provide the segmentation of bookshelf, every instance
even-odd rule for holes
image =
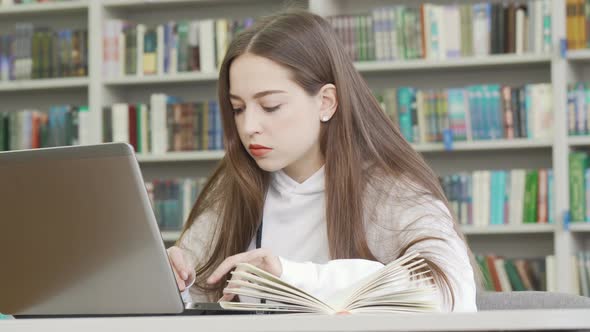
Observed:
[[[58,90],[75,89],[88,88],[89,82],[88,78],[82,77],[72,77],[70,78],[39,79],[29,80],[23,80],[7,82],[0,82],[0,92],[17,91],[42,90]]]
[[[571,232],[576,233],[586,233],[586,234],[590,233],[590,223],[586,223],[579,222],[575,223],[572,223],[568,226]]]
[[[431,60],[410,60],[385,62],[381,61],[356,63],[355,66],[359,72],[363,73],[376,72],[401,71],[410,71],[434,69],[444,69],[451,70],[455,68],[467,68],[474,69],[523,66],[524,65],[544,65],[549,66],[551,61],[551,57],[547,55],[530,54],[525,56],[521,55],[504,54],[498,55],[490,55],[483,57],[474,57],[465,59]]]
[[[224,151],[196,151],[194,152],[171,152],[164,154],[138,154],[137,157],[138,162],[145,164],[148,163],[162,163],[169,162],[192,161],[196,162],[201,161],[217,161],[222,159],[224,155]]]
[[[58,15],[66,13],[80,12],[88,9],[88,0],[73,0],[73,1],[50,3],[36,3],[7,6],[0,6],[0,17],[11,15],[11,17],[18,16],[36,15],[51,14]]]
[[[216,73],[205,73],[196,72],[192,73],[183,73],[164,75],[134,76],[128,76],[117,78],[104,79],[104,86],[127,86],[140,85],[159,84],[180,83],[187,82],[185,83],[198,82],[208,82],[213,83],[217,80],[218,74]]]
[[[474,250],[487,250],[510,256],[516,253],[526,256],[555,255],[559,291],[573,292],[572,273],[570,256],[587,241],[590,229],[587,224],[570,224],[568,229],[563,227],[563,216],[569,207],[568,174],[567,156],[570,149],[590,147],[590,137],[568,137],[566,119],[559,110],[565,110],[567,83],[583,79],[590,82],[590,50],[575,50],[562,56],[559,51],[559,43],[565,36],[565,9],[562,1],[554,0],[552,4],[552,51],[548,53],[503,54],[443,60],[414,60],[355,62],[356,67],[375,91],[393,87],[408,86],[433,89],[492,83],[511,85],[538,83],[552,83],[554,117],[553,137],[549,139],[526,139],[455,142],[449,152],[442,143],[414,144],[439,175],[484,169],[549,168],[554,169],[555,225],[508,225],[497,227],[461,227]],[[176,95],[188,101],[216,98],[217,73],[192,72],[172,74],[115,77],[103,76],[103,24],[110,19],[122,19],[151,24],[184,19],[253,17],[277,11],[289,3],[305,8],[324,16],[362,13],[378,6],[416,3],[409,0],[373,0],[367,1],[335,0],[282,1],[260,0],[83,0],[60,3],[38,4],[0,7],[0,30],[22,20],[60,26],[87,27],[89,37],[89,74],[87,78],[66,78],[9,82],[0,82],[0,96],[6,109],[21,109],[30,104],[41,107],[66,102],[89,105],[91,126],[88,135],[90,144],[102,141],[102,108],[120,102],[147,103],[152,93],[164,93]],[[145,179],[208,176],[223,155],[223,151],[200,151],[157,154],[137,154]],[[175,242],[180,232],[162,231],[165,242]],[[476,0],[461,0],[456,3],[476,3]]]
[[[461,228],[465,235],[491,235],[498,234],[496,235],[509,234],[541,234],[554,233],[556,230],[556,226],[551,224],[524,224],[520,225],[491,225],[486,227],[468,226],[462,226]]]

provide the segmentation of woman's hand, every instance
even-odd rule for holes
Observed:
[[[195,279],[195,267],[184,257],[183,250],[176,246],[174,246],[167,249],[168,257],[171,262],[179,290],[182,291],[191,286]]]
[[[269,250],[262,248],[231,256],[225,259],[211,275],[207,280],[207,283],[212,284],[216,283],[240,263],[248,263],[253,265],[278,277],[282,276],[282,266],[278,256],[273,255]],[[231,301],[235,296],[235,294],[225,293],[220,299],[219,301]],[[229,286],[226,290],[230,290]]]

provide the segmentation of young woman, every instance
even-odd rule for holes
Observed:
[[[475,311],[476,288],[473,258],[449,210],[447,201],[435,175],[387,117],[353,64],[327,21],[306,11],[289,11],[265,18],[232,40],[220,69],[218,95],[223,123],[226,154],[204,188],[192,211],[177,245],[168,250],[181,292],[196,277],[196,283],[190,290],[194,301],[232,300],[234,295],[222,292],[232,269],[240,262],[249,262],[319,297],[351,284],[410,250],[419,251],[427,261],[439,290],[438,302],[442,311]]]

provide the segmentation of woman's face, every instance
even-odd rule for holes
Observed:
[[[319,135],[324,102],[321,94],[310,96],[290,78],[289,70],[266,58],[250,54],[245,54],[236,58],[231,65],[229,73],[230,85],[230,98],[237,128],[242,144],[261,169],[271,172],[282,169],[293,178],[301,176],[309,169],[318,169],[324,163],[319,148]]]

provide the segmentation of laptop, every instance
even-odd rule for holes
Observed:
[[[99,145],[62,147],[5,152],[0,152],[0,252],[2,271],[0,275],[0,312],[18,317],[109,316],[207,314],[223,314],[238,313],[223,310],[217,303],[183,303],[133,149],[130,145],[122,143],[108,143]]]

